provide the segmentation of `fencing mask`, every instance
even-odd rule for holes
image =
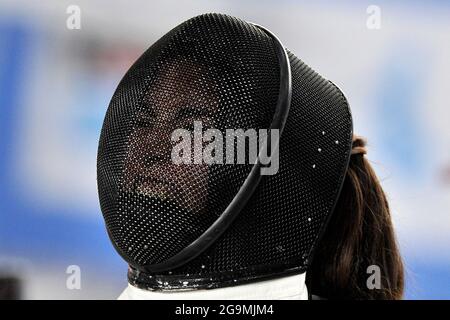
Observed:
[[[128,280],[135,286],[151,290],[163,290],[222,287],[305,272],[313,256],[314,248],[334,208],[347,170],[352,140],[352,119],[346,99],[337,87],[316,73],[286,49],[272,33],[260,26],[221,14],[205,14],[186,21],[169,32],[148,49],[130,68],[115,91],[106,114],[100,138],[97,163],[97,175],[100,203],[109,236],[116,250],[129,263]]]

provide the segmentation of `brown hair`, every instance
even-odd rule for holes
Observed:
[[[307,273],[310,294],[330,299],[401,299],[403,294],[404,278],[403,264],[396,241],[388,203],[385,194],[375,173],[365,156],[366,152],[366,142],[362,137],[354,136],[351,159],[342,190],[334,211],[319,243],[311,265]],[[366,283],[371,274],[367,269],[371,264],[380,267],[381,277],[380,289],[369,289]]]

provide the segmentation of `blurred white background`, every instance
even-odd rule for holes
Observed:
[[[447,95],[450,91],[450,3],[443,1],[316,1],[273,0],[251,1],[105,1],[49,1],[1,0],[0,8],[0,274],[16,276],[22,281],[22,298],[115,299],[126,284],[126,265],[114,251],[107,237],[98,203],[96,185],[96,150],[103,117],[114,90],[126,70],[143,51],[169,30],[190,17],[207,12],[226,13],[265,26],[276,34],[291,51],[321,74],[335,83],[345,92],[352,107],[356,133],[367,137],[370,146],[368,154],[389,196],[402,253],[407,267],[407,299],[450,298],[450,107]],[[70,290],[66,285],[69,265],[78,265],[81,271],[81,288]],[[65,24],[70,15],[66,11],[71,4],[81,9],[81,29],[69,30]],[[380,12],[380,29],[372,29],[373,7]]]

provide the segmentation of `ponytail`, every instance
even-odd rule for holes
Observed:
[[[323,236],[319,242],[311,265],[307,273],[310,293],[329,299],[401,299],[403,294],[404,278],[403,264],[396,241],[388,203],[385,194],[373,169],[366,158],[366,142],[362,137],[354,136],[353,141],[352,153],[347,173],[340,196]],[[372,273],[368,271],[370,266],[375,266],[375,272],[380,271],[380,278],[379,288],[374,288],[367,285],[368,279]]]

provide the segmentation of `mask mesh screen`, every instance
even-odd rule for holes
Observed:
[[[101,134],[98,157],[98,184],[101,207],[111,239],[119,252],[132,266],[140,267],[165,261],[179,252],[202,234],[223,212],[233,199],[252,168],[252,163],[240,164],[175,164],[171,156],[177,141],[172,141],[171,136],[175,129],[187,129],[192,145],[188,148],[195,155],[195,135],[212,127],[225,134],[225,129],[265,129],[270,127],[277,102],[280,83],[279,64],[272,39],[257,27],[226,15],[208,14],[191,19],[172,30],[146,51],[130,69],[120,83],[109,106]],[[352,124],[348,105],[341,91],[289,52],[292,76],[292,101],[288,118],[280,140],[278,174],[263,177],[251,198],[230,227],[211,247],[187,264],[174,270],[169,274],[224,275],[228,272],[249,277],[272,268],[305,268],[318,237],[333,210],[346,171],[352,136]],[[202,128],[198,132],[193,122],[201,122]],[[227,155],[223,149],[223,162]]]
[[[237,19],[215,15],[205,15],[191,20],[174,29],[143,54],[123,78],[111,101],[104,123],[101,135],[98,158],[98,182],[101,205],[110,236],[118,249],[126,259],[134,265],[152,264],[164,261],[180,251],[197,238],[220,216],[236,194],[252,168],[250,163],[234,165],[226,164],[226,153],[223,149],[223,161],[213,164],[205,164],[195,151],[196,136],[200,135],[210,128],[218,129],[226,140],[226,129],[264,129],[270,126],[278,98],[279,84],[279,69],[277,56],[271,38],[257,28]],[[171,141],[172,133],[178,129],[183,129],[190,133],[191,164],[175,164],[171,156],[173,149],[181,140]],[[201,151],[208,143],[200,143]]]

